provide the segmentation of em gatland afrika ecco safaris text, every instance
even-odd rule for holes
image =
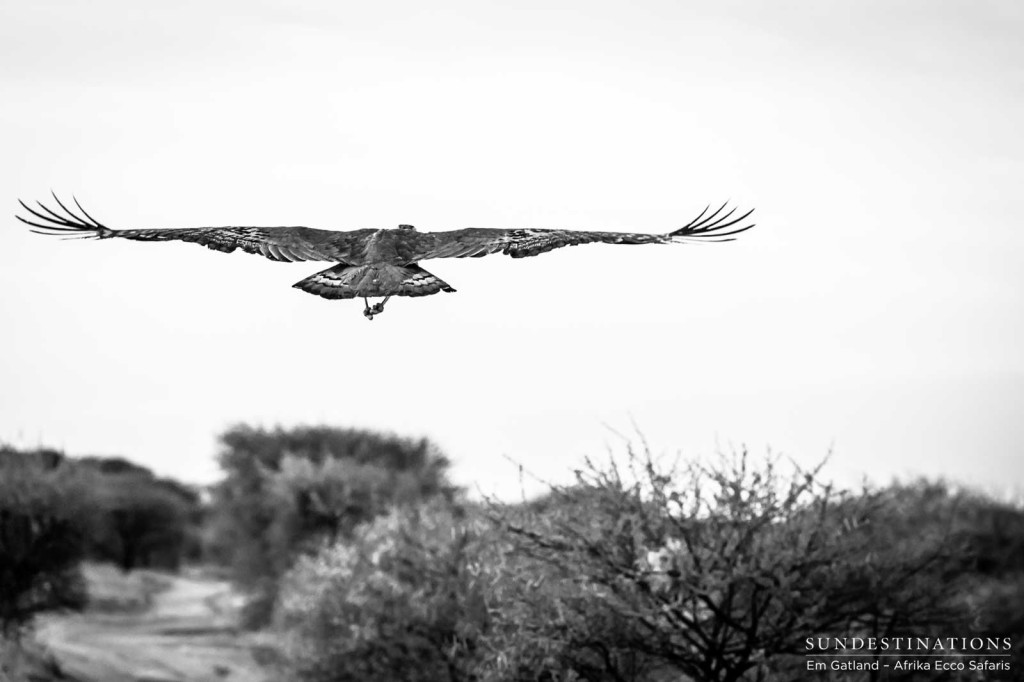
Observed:
[[[824,637],[819,638],[809,637],[806,641],[807,671],[854,671],[887,669],[905,671],[1010,671],[1008,659],[1012,644],[1010,637],[993,638],[989,637],[848,637],[844,638]],[[891,662],[884,662],[884,658],[897,658]]]

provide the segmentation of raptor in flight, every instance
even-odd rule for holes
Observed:
[[[118,238],[145,241],[181,241],[197,243],[222,252],[241,250],[278,261],[325,261],[337,263],[292,285],[296,288],[329,299],[364,298],[364,315],[372,321],[392,296],[422,296],[455,291],[450,285],[418,265],[420,261],[436,258],[479,257],[498,252],[517,258],[539,255],[560,247],[597,242],[612,244],[652,244],[731,241],[738,234],[754,226],[745,222],[752,210],[734,218],[735,208],[726,212],[726,204],[710,214],[706,210],[684,226],[666,234],[621,233],[551,229],[505,229],[471,228],[439,232],[420,232],[409,225],[399,225],[397,229],[367,229],[337,231],[295,226],[273,227],[207,227],[164,229],[111,229],[97,221],[74,200],[79,213],[72,211],[54,195],[60,213],[37,201],[38,210],[18,200],[30,217],[15,216],[37,233],[99,239]],[[383,297],[383,301],[370,305],[368,298]]]

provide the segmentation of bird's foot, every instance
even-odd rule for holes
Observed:
[[[364,303],[365,307],[363,313],[366,318],[372,321],[375,315],[381,314],[384,310],[384,306],[390,298],[390,295],[382,301],[371,306],[366,298],[364,298]]]

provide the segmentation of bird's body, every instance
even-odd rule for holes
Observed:
[[[730,221],[734,210],[723,214],[724,206],[706,217],[707,209],[688,225],[666,234],[653,234],[541,229],[505,229],[471,228],[439,232],[420,232],[406,224],[394,229],[367,229],[336,231],[297,226],[279,227],[210,227],[163,229],[111,229],[93,219],[76,201],[81,216],[70,210],[54,196],[64,215],[39,204],[39,211],[19,202],[34,218],[15,217],[42,233],[94,239],[122,238],[140,241],[182,241],[198,243],[223,253],[239,249],[277,261],[328,261],[336,264],[297,282],[293,287],[329,299],[364,298],[400,296],[414,297],[455,291],[449,284],[420,267],[419,261],[436,258],[483,256],[498,252],[517,258],[532,256],[562,247],[588,243],[641,244],[705,241],[727,241],[753,225],[737,227],[752,211]],[[367,300],[364,313],[369,319],[383,311],[384,302],[370,306]]]

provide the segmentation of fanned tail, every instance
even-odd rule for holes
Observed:
[[[341,264],[314,274],[294,284],[294,288],[329,299],[346,299],[358,297],[405,296],[416,297],[434,294],[440,291],[451,292],[456,291],[444,281],[415,264],[403,266],[386,264],[358,265]]]

